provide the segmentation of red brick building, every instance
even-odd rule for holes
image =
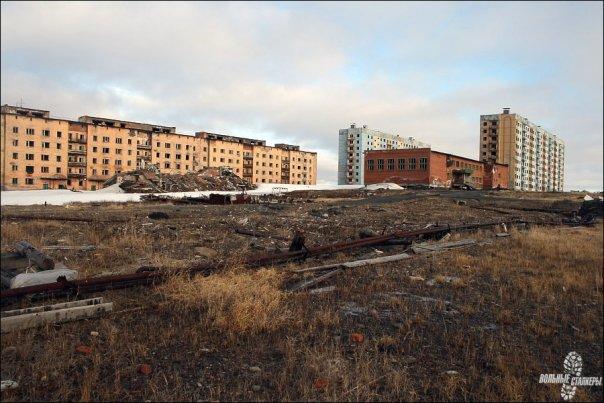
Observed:
[[[428,148],[414,149],[374,150],[365,152],[364,176],[366,185],[386,182],[390,182],[402,185],[419,184],[448,187],[454,184],[467,183],[478,189],[508,188],[508,166],[500,164],[489,164],[476,160],[432,150]]]

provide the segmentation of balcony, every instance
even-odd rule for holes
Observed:
[[[151,149],[151,145],[147,144],[137,144],[137,148],[140,149],[152,150]]]
[[[69,143],[73,143],[86,144],[86,138],[77,138],[69,137],[68,140]]]
[[[68,161],[68,167],[85,167],[86,165],[86,161],[83,162],[79,161]]]
[[[85,155],[86,155],[86,151],[84,150],[70,149],[69,151],[68,149],[68,154]]]
[[[84,178],[86,177],[86,173],[69,173],[67,174],[68,178]]]

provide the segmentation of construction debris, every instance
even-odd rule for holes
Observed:
[[[157,167],[153,165],[149,165],[142,169],[120,173],[115,175],[104,183],[104,187],[118,184],[121,189],[128,193],[153,193],[176,192],[206,191],[209,190],[228,191],[247,190],[253,189],[256,187],[234,173],[232,169],[227,167],[213,168],[207,167],[195,172],[191,172],[183,174],[169,174],[161,173]]]
[[[477,244],[474,239],[467,239],[465,240],[435,244],[428,244],[424,243],[420,244],[417,244],[412,247],[413,252],[418,254],[441,251],[443,250],[460,247]]]
[[[50,270],[54,268],[54,261],[49,257],[44,254],[38,250],[32,245],[25,241],[21,241],[15,244],[15,248],[16,252],[26,257],[31,261],[37,265],[41,270]]]
[[[72,281],[78,278],[78,271],[65,268],[61,268],[59,269],[47,270],[38,272],[28,273],[21,273],[12,278],[10,282],[10,288],[15,288],[38,285],[56,283],[59,279]]]
[[[16,330],[21,330],[44,325],[48,323],[60,323],[88,318],[92,318],[113,310],[113,303],[103,303],[103,297],[97,298],[37,307],[7,311],[1,313],[1,332],[4,333]]]

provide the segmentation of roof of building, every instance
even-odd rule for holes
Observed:
[[[376,152],[381,153],[386,153],[395,151],[398,152],[402,151],[409,152],[415,151],[426,150],[430,152],[448,156],[462,159],[482,164],[487,162],[477,160],[470,158],[453,154],[440,151],[434,150],[429,147],[425,147],[423,148],[418,148],[398,149],[376,150],[368,150],[365,152],[370,153]],[[507,166],[508,164],[495,163],[495,165]]]

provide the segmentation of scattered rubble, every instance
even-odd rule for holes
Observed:
[[[106,187],[118,184],[121,189],[127,193],[154,193],[177,192],[204,191],[210,190],[223,191],[227,191],[250,190],[256,187],[240,177],[227,167],[213,168],[207,167],[195,172],[191,172],[183,174],[171,174],[161,173],[157,167],[153,165],[149,165],[143,169],[120,173],[115,175],[106,181],[103,185]]]

